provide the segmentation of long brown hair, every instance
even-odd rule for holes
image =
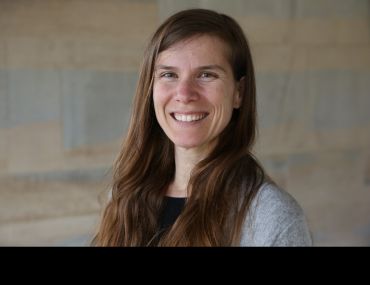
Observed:
[[[205,9],[192,9],[176,13],[165,21],[154,34],[145,52],[133,105],[129,129],[114,167],[111,198],[105,208],[100,226],[92,244],[99,246],[218,246],[239,245],[243,224],[252,200],[266,178],[264,171],[251,152],[256,134],[256,91],[254,69],[248,43],[240,26],[229,16]],[[230,48],[229,60],[236,81],[243,80],[241,105],[239,109],[234,109],[230,123],[220,134],[218,143],[208,156],[197,164],[191,174],[187,192],[192,194],[187,198],[185,207],[173,226],[161,235],[158,242],[158,221],[167,187],[175,177],[174,146],[158,124],[154,110],[152,94],[153,90],[153,73],[158,54],[180,41],[201,34],[206,34],[218,37]]]

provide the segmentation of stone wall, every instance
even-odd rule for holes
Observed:
[[[137,80],[137,74],[145,44],[160,22],[176,11],[192,7],[211,8],[230,15],[239,21],[250,41],[256,69],[260,135],[255,151],[272,177],[298,200],[306,212],[316,245],[370,245],[370,0],[241,0],[225,1],[139,0],[135,1],[99,0],[1,0],[0,5],[0,245],[73,245],[86,244],[92,232],[100,210],[98,195],[108,187],[109,171],[128,123],[131,102]]]

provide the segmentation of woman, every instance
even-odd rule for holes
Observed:
[[[129,130],[115,165],[111,197],[104,211],[99,229],[92,244],[99,246],[229,246],[292,245],[305,246],[311,244],[310,234],[301,208],[291,196],[279,188],[269,179],[251,152],[256,132],[256,100],[254,71],[249,47],[241,28],[231,17],[208,10],[193,9],[179,12],[168,19],[157,29],[146,50],[135,97]]]

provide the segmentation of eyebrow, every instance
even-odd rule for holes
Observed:
[[[216,64],[212,65],[210,65],[200,66],[195,69],[202,70],[213,70],[215,69],[220,70],[225,73],[227,73],[225,69],[221,66]],[[155,65],[155,70],[160,70],[158,69],[167,70],[177,70],[178,68],[174,66],[161,65],[157,65],[156,67]]]

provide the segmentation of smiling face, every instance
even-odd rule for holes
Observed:
[[[223,131],[230,121],[234,107],[239,109],[240,103],[238,84],[234,78],[231,66],[227,58],[227,45],[216,36],[200,35],[177,43],[160,53],[155,64],[153,92],[153,98],[156,117],[161,127],[171,141],[178,147],[187,149],[194,148],[208,149],[215,143],[218,136]]]

